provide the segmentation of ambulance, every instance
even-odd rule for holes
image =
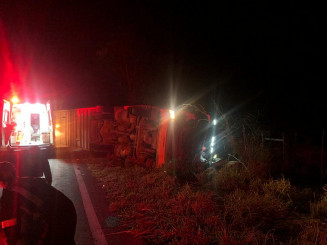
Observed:
[[[0,148],[13,149],[17,149],[28,148],[32,146],[39,146],[40,148],[53,150],[54,139],[51,108],[49,102],[21,101],[16,97],[14,97],[10,100],[3,99],[0,108],[0,122],[1,126],[0,131]]]

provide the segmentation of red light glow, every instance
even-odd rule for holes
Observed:
[[[1,85],[0,92],[4,94],[9,94],[13,92],[13,88],[16,87],[17,83],[19,83],[20,79],[19,73],[16,68],[13,62],[13,58],[12,55],[8,41],[6,37],[6,32],[4,26],[0,19],[0,67],[1,67],[0,71],[0,75]]]
[[[12,103],[17,104],[19,101],[18,97],[16,96],[15,96],[11,99]]]

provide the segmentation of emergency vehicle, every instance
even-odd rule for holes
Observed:
[[[20,102],[17,97],[14,97],[10,100],[3,99],[0,108],[0,122],[1,126],[0,131],[0,147],[10,149],[28,148],[31,146],[37,146],[49,149],[53,148],[54,139],[52,119],[50,104],[49,102],[41,103],[43,102],[34,102],[32,103],[28,101]]]

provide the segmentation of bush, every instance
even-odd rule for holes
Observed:
[[[262,194],[254,192],[250,193],[246,191],[241,190],[237,190],[225,198],[225,210],[224,217],[226,217],[227,223],[231,224],[235,230],[240,229],[244,229],[248,227],[254,227],[263,231],[267,232],[275,227],[273,226],[280,220],[286,217],[288,213],[288,208],[283,201],[277,198],[273,195],[267,194],[262,195]]]
[[[250,173],[241,163],[237,162],[233,162],[232,164],[228,164],[226,165],[221,169],[220,169],[214,179],[215,185],[217,192],[223,195],[230,193],[238,189],[245,190],[249,189],[249,185],[251,181],[251,175]]]
[[[161,169],[167,173],[167,174],[176,179],[179,184],[183,185],[187,183],[192,184],[197,183],[198,181],[196,174],[202,171],[201,164],[199,163],[195,163],[191,164],[187,162],[182,162],[175,160],[173,160],[166,163],[165,162],[161,168]]]
[[[327,218],[327,196],[325,193],[321,198],[321,200],[317,202],[311,202],[310,205],[310,212],[312,217],[315,218]]]
[[[327,244],[327,235],[325,230],[321,229],[319,223],[315,222],[305,222],[302,226],[301,232],[299,234],[296,240],[297,240],[297,244],[304,245],[310,245],[323,244]]]
[[[282,179],[276,180],[270,180],[267,182],[263,184],[262,188],[265,195],[272,196],[276,197],[276,198],[284,203],[286,207],[291,207],[293,203],[292,199],[291,198],[293,192],[295,192],[295,190],[293,186],[292,188],[290,181],[283,178]]]
[[[214,182],[215,178],[217,178],[218,171],[214,168],[212,167],[210,167],[198,174],[196,176],[198,180],[198,187],[201,188],[203,189],[201,190],[208,190],[206,189],[213,190],[214,190],[215,186]]]

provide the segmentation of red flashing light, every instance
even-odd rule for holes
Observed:
[[[13,96],[15,97],[12,97],[11,101],[13,104],[17,104],[19,101],[18,97],[17,96]]]

